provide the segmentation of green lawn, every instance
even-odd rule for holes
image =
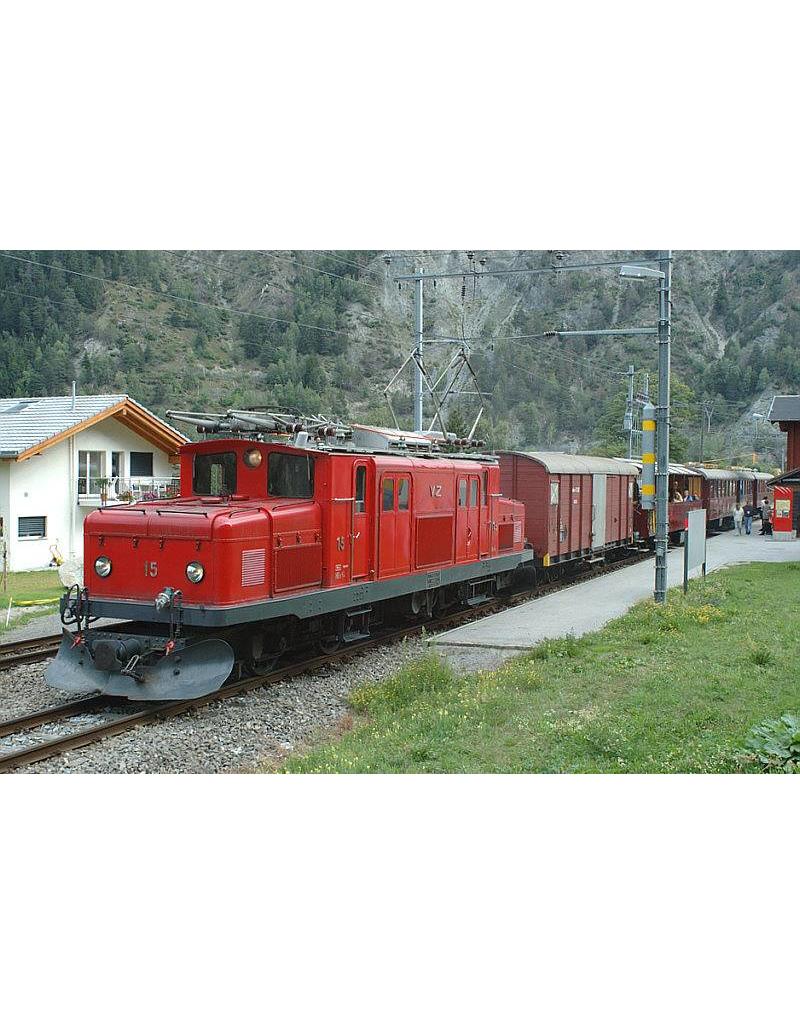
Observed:
[[[56,602],[64,591],[56,570],[8,573],[7,590],[0,587],[0,604],[8,605],[9,598],[13,597],[14,603],[30,600],[37,600],[51,598]]]
[[[594,635],[548,642],[494,671],[459,678],[432,656],[409,667],[384,684],[363,687],[350,695],[356,721],[351,731],[287,760],[282,767],[289,772],[724,772],[749,769],[736,758],[751,728],[763,719],[800,709],[797,674],[797,638],[800,633],[800,564],[752,565],[725,569],[691,585],[688,597],[673,589],[665,607],[647,601]]]

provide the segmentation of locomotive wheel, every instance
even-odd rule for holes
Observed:
[[[320,637],[318,641],[318,646],[321,653],[325,655],[331,655],[337,652],[341,646],[342,640],[337,636],[329,636],[327,637]]]

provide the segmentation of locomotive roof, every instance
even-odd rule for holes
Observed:
[[[629,462],[610,458],[579,455],[559,452],[539,451],[513,451],[501,453],[528,458],[540,464],[550,473],[593,474],[619,475],[632,476],[637,475],[635,467]]]
[[[339,448],[328,447],[308,448],[296,448],[292,446],[288,446],[291,451],[300,452],[306,452],[340,456],[344,455],[355,456],[367,455],[385,458],[396,458],[426,461],[458,461],[481,462],[493,465],[497,463],[496,455],[474,451],[470,452],[422,451],[390,449],[359,448],[355,447]]]

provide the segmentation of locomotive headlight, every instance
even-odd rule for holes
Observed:
[[[201,582],[205,574],[205,570],[202,564],[198,562],[190,562],[186,568],[186,575],[188,580],[193,583],[197,584]]]
[[[111,560],[106,556],[99,556],[95,561],[94,566],[95,572],[102,578],[108,577],[110,575],[112,568]]]
[[[251,468],[256,468],[260,466],[263,460],[263,456],[261,451],[257,449],[248,449],[243,456],[243,460],[246,465]]]

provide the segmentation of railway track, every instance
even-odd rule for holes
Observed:
[[[531,588],[494,598],[478,606],[460,610],[437,619],[387,630],[368,639],[348,645],[335,652],[308,657],[265,674],[257,675],[229,684],[210,694],[192,699],[134,705],[124,698],[115,699],[104,696],[92,696],[59,704],[46,709],[0,722],[0,738],[24,734],[46,725],[78,726],[69,733],[40,740],[0,755],[0,773],[43,761],[141,726],[176,717],[214,703],[347,661],[371,649],[423,633],[443,631],[546,595],[577,585],[587,579],[602,575],[653,557],[651,552],[638,552],[629,558],[555,581],[544,582]],[[102,721],[85,724],[79,720],[85,715],[107,715]],[[8,663],[1,661],[4,648],[0,648],[0,668]],[[56,642],[48,653],[54,653],[57,648]],[[60,637],[43,639],[60,641]]]
[[[61,641],[62,634],[53,635],[17,641],[0,645],[0,670],[43,660],[56,652]]]

